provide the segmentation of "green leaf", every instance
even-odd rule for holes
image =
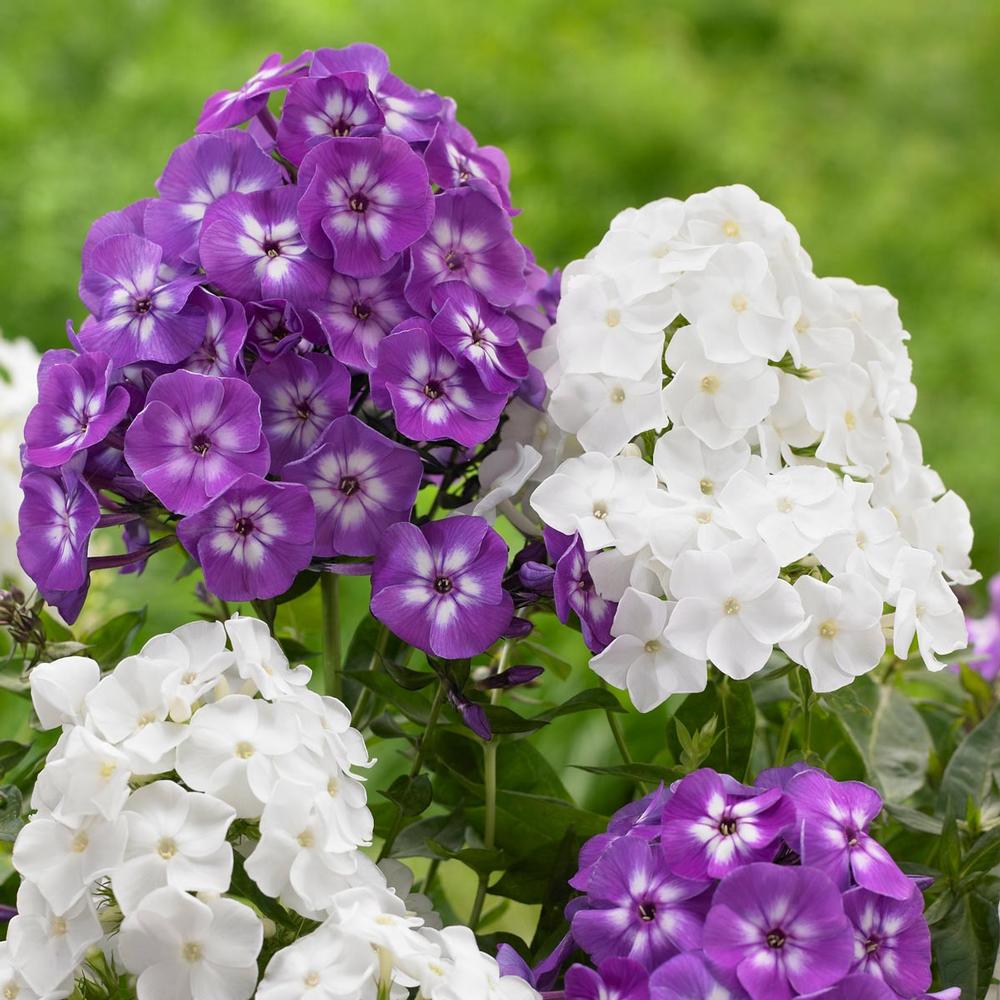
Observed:
[[[746,774],[750,764],[756,727],[756,710],[751,685],[722,678],[710,684],[703,692],[687,696],[675,713],[675,727],[668,727],[668,741],[675,758],[679,760],[686,754],[684,765],[686,770],[707,766],[726,772],[741,780]],[[692,742],[686,748],[682,741],[686,733]]]
[[[437,678],[434,673],[414,670],[384,657],[379,657],[380,664],[385,673],[389,675],[396,684],[408,690],[420,690],[434,683]]]
[[[345,676],[362,686],[368,688],[389,704],[396,708],[411,721],[424,725],[428,722],[430,715],[431,701],[422,694],[399,687],[390,677],[381,672],[361,671],[345,672]]]
[[[925,784],[932,745],[931,736],[923,719],[906,697],[893,687],[877,684],[869,675],[858,679],[851,685],[856,704],[838,704],[834,714],[848,739],[853,743],[864,761],[871,780],[878,786],[887,802],[896,803],[904,801],[921,789]]]
[[[281,595],[275,599],[275,604],[280,605],[294,600],[309,592],[319,581],[321,577],[321,573],[310,570],[305,570],[297,574],[290,588]]]
[[[29,746],[13,740],[4,740],[0,742],[0,775],[4,774],[19,760],[28,752]]]
[[[139,610],[124,613],[113,618],[86,636],[84,642],[88,648],[88,655],[94,659],[105,669],[113,667],[130,651],[135,640],[146,619],[146,607]]]
[[[541,660],[548,670],[560,680],[566,680],[570,675],[573,669],[572,664],[544,645],[534,640],[526,639],[518,642],[518,648],[529,650],[534,654],[534,658]]]
[[[543,728],[546,723],[539,718],[530,719],[522,716],[505,706],[488,704],[483,706],[494,734],[517,734],[533,732]]]
[[[502,850],[481,848],[465,848],[449,855],[451,859],[458,861],[479,875],[489,875],[496,871],[505,869],[510,861]]]
[[[626,778],[640,783],[655,784],[662,782],[668,783],[677,779],[680,775],[679,769],[671,767],[664,767],[652,764],[637,763],[619,765],[603,766],[579,765],[569,765],[576,769],[595,774]]]
[[[917,832],[929,834],[933,836],[940,836],[943,826],[943,822],[940,818],[932,816],[904,806],[889,804],[886,809],[890,816],[906,828]]]
[[[534,844],[555,838],[562,838],[570,829],[585,839],[604,831],[607,823],[606,818],[576,807],[560,799],[503,790],[497,793],[497,815],[496,844],[518,858],[533,850]],[[467,809],[467,813],[475,826],[481,831],[484,811],[482,807]]]
[[[543,843],[524,857],[510,865],[503,875],[490,889],[491,895],[499,896],[529,905],[543,903],[551,891],[553,881],[561,868],[567,868],[567,858],[572,863],[578,856],[580,844],[573,830],[564,839]],[[576,867],[574,863],[567,876],[572,875]]]
[[[392,857],[422,857],[434,860],[447,860],[462,848],[465,839],[466,819],[460,810],[447,815],[430,816],[410,824],[399,833],[393,846]]]
[[[938,981],[943,984],[960,987],[964,998],[983,998],[991,981],[1000,935],[996,904],[975,891],[961,894],[932,926],[933,948]]]
[[[963,877],[989,872],[1000,863],[1000,826],[980,835],[962,860],[961,873]]]
[[[19,788],[13,785],[5,785],[0,788],[0,841],[13,842],[24,823],[21,814],[23,803],[22,794]]]
[[[979,804],[986,801],[1000,773],[1000,704],[961,742],[945,769],[940,792],[940,807],[942,811],[950,804],[956,812],[964,813],[968,797]]]
[[[593,687],[580,692],[573,696],[563,703],[539,714],[533,718],[544,723],[559,717],[576,713],[588,711],[623,712],[627,711],[612,693],[601,687]]]
[[[433,791],[430,780],[427,775],[422,773],[412,777],[404,775],[398,777],[389,788],[379,792],[383,797],[396,804],[404,817],[419,815],[429,807],[433,799]]]

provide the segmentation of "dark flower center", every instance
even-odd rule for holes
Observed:
[[[848,828],[845,832],[848,847],[857,847],[859,843],[859,835],[854,829]]]
[[[738,824],[736,820],[732,818],[726,818],[719,823],[718,830],[724,836],[732,836],[738,831]]]
[[[786,944],[786,937],[782,930],[776,929],[771,931],[767,934],[766,941],[769,947],[773,949],[780,949]]]
[[[271,333],[272,339],[276,342],[280,341],[290,334],[290,332],[284,324],[283,322],[279,322],[272,328]]]
[[[483,327],[477,325],[470,330],[472,342],[476,344],[480,343],[483,338],[484,331]]]
[[[350,496],[356,492],[359,486],[357,478],[350,476],[345,476],[340,479],[339,487],[340,491],[346,496]]]
[[[371,315],[372,310],[368,304],[363,302],[354,302],[352,309],[352,314],[359,320],[364,321],[368,319]]]
[[[585,592],[589,592],[592,585],[592,581],[588,574],[578,579],[576,586],[578,591]]]
[[[336,137],[345,137],[351,135],[352,127],[348,122],[343,119],[340,119],[332,124],[330,130],[332,135]]]
[[[369,201],[363,194],[356,193],[351,196],[348,203],[351,210],[356,213],[364,213],[368,207]]]
[[[425,384],[423,391],[424,393],[429,399],[434,400],[438,399],[442,394],[442,389],[441,384],[435,381],[432,381]]]
[[[274,241],[267,241],[263,244],[262,248],[265,254],[270,258],[275,258],[279,256],[281,251],[280,244]]]
[[[464,268],[464,261],[461,254],[454,250],[449,250],[444,257],[444,263],[448,270],[455,271]]]
[[[191,442],[191,446],[192,450],[200,455],[206,454],[209,450],[211,446],[211,442],[208,436],[204,432],[199,432],[192,437]]]
[[[467,183],[470,179],[471,175],[468,169],[464,166],[458,170],[458,177],[459,181],[463,184]]]
[[[451,592],[454,587],[450,578],[442,576],[436,578],[434,585],[434,589],[440,594],[447,594]]]
[[[308,402],[304,400],[299,403],[296,408],[296,415],[300,420],[305,421],[309,419],[313,414]]]
[[[152,309],[152,302],[149,296],[135,301],[135,310],[137,314],[146,314]]]
[[[868,956],[878,951],[881,943],[879,938],[873,935],[872,937],[868,938],[865,944],[865,952]]]
[[[639,904],[638,909],[638,913],[641,920],[645,922],[650,922],[654,920],[656,915],[656,907],[654,903],[646,901]]]
[[[254,529],[254,523],[249,517],[239,517],[234,524],[234,529],[237,534],[244,537],[250,535]]]

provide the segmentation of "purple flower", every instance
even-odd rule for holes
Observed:
[[[77,453],[104,439],[108,432],[125,416],[130,400],[128,390],[119,385],[111,387],[112,362],[105,354],[76,355],[67,363],[59,363],[49,367],[40,381],[38,402],[29,415],[24,427],[25,459],[31,464],[47,468],[61,465]]]
[[[279,475],[286,464],[302,458],[310,452],[322,433],[335,418],[347,412],[350,389],[350,377],[346,369],[334,359],[324,354],[301,355],[290,351],[270,362],[260,361],[253,368],[248,381],[259,397],[263,430],[270,446],[272,472]]]
[[[134,234],[109,236],[86,255],[80,289],[81,297],[95,315],[94,322],[82,324],[78,337],[85,351],[106,353],[117,366],[143,360],[172,364],[180,361],[193,351],[201,340],[202,328],[197,312],[184,308],[192,291],[201,279],[191,276],[164,280],[160,274],[163,252],[155,243]]]
[[[673,874],[665,863],[662,849],[635,838],[624,837],[609,845],[589,877],[586,904],[572,916],[572,935],[578,945],[598,963],[609,957],[629,957],[651,971],[674,954],[701,947],[702,929],[708,900],[706,892],[710,885],[707,881],[686,879]]]
[[[823,989],[837,982],[849,969],[852,952],[850,928],[837,887],[821,871],[756,862],[731,872],[717,887],[704,929],[704,949],[707,957],[723,971],[734,973],[752,1000],[788,1000],[797,994]]]
[[[455,516],[418,527],[409,523],[394,523],[384,532],[373,563],[371,612],[400,638],[420,649],[449,660],[480,654],[502,635],[513,615],[513,602],[502,586],[507,558],[507,544],[481,517]]]
[[[931,986],[931,941],[929,928],[923,914],[923,897],[915,887],[907,900],[898,900],[871,892],[862,887],[846,892],[843,898],[844,908],[853,927],[854,953],[852,972],[864,973],[885,981],[897,995],[911,997],[926,992]]]
[[[208,207],[223,196],[232,192],[247,194],[281,186],[285,179],[283,171],[273,159],[263,152],[247,133],[232,128],[218,133],[197,135],[186,141],[172,153],[157,184],[160,197],[149,202],[144,215],[145,234],[162,247],[166,257],[199,263],[198,240],[203,218]]]
[[[510,168],[505,154],[495,146],[479,147],[471,133],[456,122],[438,124],[433,138],[426,149],[425,158],[431,181],[443,189],[457,188],[479,180],[481,189],[486,191],[509,213],[511,206],[509,190]]]
[[[700,954],[690,953],[672,958],[659,967],[649,979],[649,1000],[745,1000],[746,994],[738,985],[726,987],[720,984],[708,967]]]
[[[266,109],[269,94],[273,91],[285,88],[308,70],[312,52],[304,52],[288,63],[283,63],[280,53],[271,54],[264,60],[257,72],[236,91],[220,91],[211,96],[206,102],[196,127],[197,132],[211,132],[239,125]]]
[[[365,556],[374,554],[387,527],[395,522],[408,520],[421,482],[422,462],[416,452],[383,436],[353,416],[346,415],[336,419],[329,425],[316,448],[304,458],[285,467],[283,473],[285,479],[303,484],[308,488],[315,507],[317,521],[315,554],[320,558],[340,555]]]
[[[849,975],[832,987],[816,992],[802,995],[802,1000],[898,1000],[897,995],[880,980],[874,977],[866,975]]]
[[[518,326],[514,320],[490,306],[483,297],[463,282],[450,281],[436,287],[433,295],[435,307],[438,311],[431,323],[434,336],[455,358],[466,361],[475,368],[486,388],[492,392],[504,394],[511,392],[528,373],[528,360],[518,341]]]
[[[581,965],[574,965],[567,972],[565,979],[565,1000],[650,1000],[647,970],[640,964],[627,958],[612,957],[603,961],[597,971]]]
[[[261,357],[274,358],[299,346],[303,339],[309,339],[306,335],[306,326],[297,310],[285,299],[277,298],[250,303],[247,308],[248,327],[247,344]]]
[[[407,299],[418,312],[427,313],[431,304],[432,289],[441,282],[461,280],[477,290],[494,306],[505,307],[516,302],[525,289],[525,252],[513,236],[510,218],[504,210],[481,191],[468,187],[444,192],[434,198],[435,214],[427,234],[412,249],[412,266],[406,289]]]
[[[302,485],[268,482],[254,475],[244,475],[199,512],[183,519],[177,527],[178,538],[203,569],[206,586],[222,600],[241,601],[275,597],[288,590],[298,573],[307,567],[311,558],[316,517],[308,491]]]
[[[384,273],[396,263],[397,255],[425,234],[434,214],[434,202],[424,161],[402,140],[385,133],[376,137],[330,139],[311,150],[301,165],[298,182],[303,192],[297,213],[305,240],[316,254],[327,257],[332,254],[337,272],[355,277],[368,277]]]
[[[432,91],[417,91],[390,73],[388,59],[381,49],[366,43],[356,43],[342,49],[320,49],[315,52],[310,72],[311,77],[322,77],[353,72],[363,73],[367,79],[369,88],[375,96],[384,115],[386,129],[409,142],[424,142],[433,136],[437,121],[446,106],[444,100]]]
[[[413,441],[450,439],[469,447],[487,440],[494,432],[507,397],[490,393],[483,385],[474,368],[453,357],[432,338],[427,321],[415,320],[387,337],[379,346],[373,391],[385,391],[391,403],[398,429]]]
[[[125,452],[127,461],[138,478],[172,513],[193,514],[246,473],[266,474],[270,460],[268,442],[261,430],[260,401],[249,385],[239,379],[214,377],[181,370],[158,377],[147,395],[145,407],[125,433]]]
[[[277,148],[286,159],[298,166],[312,146],[332,137],[366,137],[376,135],[384,126],[384,117],[374,97],[369,91],[367,78],[363,73],[349,72],[337,76],[300,79],[293,84],[284,103],[277,135]]]
[[[668,845],[668,856],[671,869],[677,873],[692,878],[721,878],[737,867],[755,861],[772,860],[777,850],[777,843],[783,832],[794,820],[794,810],[779,788],[772,789],[756,795],[733,791],[727,788],[721,776],[711,769],[703,768],[684,777],[674,788],[672,797],[664,808],[662,832],[664,843]]]
[[[996,574],[989,582],[990,607],[986,615],[978,619],[967,617],[966,622],[969,639],[973,654],[968,665],[978,672],[988,681],[993,682],[1000,676],[1000,574]]]
[[[112,236],[121,235],[135,235],[141,237],[146,236],[144,225],[145,212],[154,199],[141,199],[119,210],[109,212],[101,216],[92,223],[85,238],[81,253],[82,273],[85,274],[90,268],[90,261],[94,251],[102,242]],[[86,290],[81,286],[81,296],[88,308],[95,309],[99,299],[85,299]]]
[[[246,313],[242,304],[235,299],[216,296],[202,288],[198,288],[192,294],[188,304],[204,313],[204,329],[202,342],[184,362],[184,367],[188,370],[207,375],[237,377],[242,375],[242,352],[247,337],[248,325]]]
[[[571,612],[577,614],[585,643],[592,652],[601,652],[612,640],[610,631],[617,605],[604,599],[598,594],[588,568],[589,559],[579,536],[574,536],[571,543],[557,559],[553,587],[556,613],[560,621],[567,623]]]
[[[283,298],[298,306],[308,306],[321,299],[329,279],[329,267],[310,251],[299,231],[296,215],[298,191],[294,185],[250,194],[231,193],[214,202],[205,213],[199,247],[201,261],[208,279],[225,293],[244,300]]]
[[[90,535],[98,523],[100,515],[98,501],[92,489],[79,475],[82,459],[68,463],[56,472],[27,471],[21,479],[23,498],[19,513],[19,537],[17,541],[17,554],[22,567],[50,603],[60,603],[53,595],[79,591],[88,580],[87,558]]]
[[[401,262],[385,274],[369,278],[357,279],[334,274],[325,297],[315,310],[324,330],[332,354],[343,363],[360,370],[370,370],[375,366],[379,343],[411,312],[403,294],[404,272]]]
[[[914,883],[901,872],[889,854],[867,831],[871,821],[881,812],[882,800],[874,788],[857,781],[838,782],[818,770],[808,770],[794,777],[788,784],[787,793],[794,801],[801,830],[801,855],[803,864],[822,870],[842,889],[850,888],[853,882],[877,893],[902,900],[909,899]]]

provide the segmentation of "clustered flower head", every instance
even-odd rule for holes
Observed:
[[[611,818],[606,832],[585,843],[571,885],[581,893],[566,908],[570,931],[551,957],[532,970],[510,949],[501,950],[501,965],[522,975],[549,996],[569,1000],[787,1000],[799,996],[818,1000],[956,1000],[957,989],[931,995],[931,939],[919,886],[902,872],[869,830],[883,805],[875,790],[859,782],[838,782],[822,771],[799,764],[762,772],[751,787],[710,769],[702,769],[625,807]],[[562,971],[571,954],[587,958]]]
[[[540,345],[552,298],[547,276],[513,235],[508,163],[499,148],[481,147],[456,118],[453,100],[411,87],[390,72],[385,54],[367,43],[305,53],[287,63],[272,55],[240,90],[215,94],[206,104],[194,136],[173,150],[157,183],[157,195],[97,219],[84,242],[79,295],[90,314],[68,335],[73,348],[48,352],[38,373],[39,398],[25,429],[19,559],[43,595],[72,622],[85,599],[91,569],[113,565],[133,572],[175,535],[202,569],[208,589],[224,601],[266,600],[286,592],[299,572],[341,560],[371,559],[388,526],[409,520],[420,485],[475,472],[513,398],[539,404],[545,387],[526,355]],[[125,555],[87,558],[92,531],[109,526],[124,531]],[[271,110],[283,92],[280,115]]]
[[[248,1000],[288,1000],[305,996],[341,1000],[404,996],[415,986],[424,1000],[530,1000],[538,995],[521,978],[502,976],[495,960],[479,952],[471,931],[416,914],[427,900],[406,897],[413,877],[395,862],[381,870],[360,850],[371,842],[373,823],[359,771],[372,762],[344,704],[308,689],[309,668],[291,665],[263,622],[239,616],[225,622],[196,622],[154,638],[103,676],[94,660],[73,656],[38,666],[30,673],[32,699],[41,727],[61,730],[32,794],[32,815],[15,840],[12,862],[21,878],[15,915],[0,954],[0,994],[22,1000],[60,1000],[70,995],[76,981],[128,978],[139,1000]]]
[[[522,414],[519,440],[505,438],[494,460],[507,470],[508,497],[530,493],[530,506],[545,525],[560,618],[576,614],[595,657],[590,665],[611,684],[629,691],[637,708],[649,711],[673,693],[702,690],[708,662],[735,679],[761,671],[776,647],[809,670],[816,691],[832,691],[873,668],[885,653],[887,635],[895,656],[906,659],[914,642],[930,670],[966,643],[964,619],[950,585],[978,579],[970,565],[972,534],[967,507],[923,461],[920,440],[909,421],[916,395],[897,303],[885,290],[816,276],[795,230],[778,211],[741,185],[622,211],[597,247],[565,270],[556,321],[531,359],[543,371],[549,391],[545,415]]]

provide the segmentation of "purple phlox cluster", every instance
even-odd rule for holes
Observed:
[[[993,682],[1000,676],[1000,573],[991,578],[988,585],[989,605],[985,614],[979,618],[967,617],[966,622],[972,654],[969,663],[970,667],[978,672],[988,681]]]
[[[571,885],[581,893],[566,906],[569,933],[552,955],[532,970],[508,948],[499,957],[507,973],[521,975],[550,999],[571,1000],[824,1000],[920,1000],[958,997],[954,990],[931,995],[931,938],[917,881],[905,876],[868,830],[882,806],[876,791],[858,782],[838,782],[821,770],[799,764],[763,772],[751,786],[710,769],[701,769],[624,807],[611,818],[606,832],[584,843]]]
[[[194,134],[169,154],[154,196],[98,218],[83,243],[79,295],[89,314],[67,333],[72,348],[48,353],[39,371],[39,399],[25,429],[21,559],[44,597],[72,621],[81,607],[92,568],[107,566],[134,573],[176,534],[219,598],[241,601],[281,595],[301,571],[369,572],[373,558],[384,587],[427,568],[407,560],[412,550],[381,545],[393,524],[410,522],[420,486],[472,482],[479,462],[493,450],[503,413],[514,396],[540,406],[545,383],[527,359],[553,318],[559,288],[513,235],[508,161],[498,148],[480,145],[456,118],[454,101],[409,85],[391,73],[385,53],[368,43],[305,52],[289,61],[272,54],[243,86],[208,98]],[[426,551],[430,560],[445,560],[454,591],[426,603],[377,601],[384,619],[434,652],[481,649],[510,626],[510,601],[496,580],[507,551],[486,523],[458,522],[449,529],[427,529]],[[124,555],[88,556],[91,531],[112,526],[124,533]]]

